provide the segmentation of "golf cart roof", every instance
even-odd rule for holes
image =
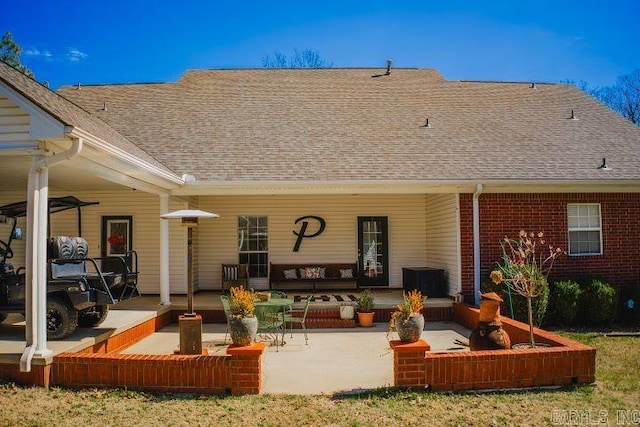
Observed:
[[[49,205],[49,213],[54,213],[90,205],[96,205],[100,202],[84,202],[72,196],[64,196],[66,197],[50,198],[48,199]],[[27,208],[27,201],[24,201],[0,206],[0,215],[12,218],[22,217],[26,216]]]

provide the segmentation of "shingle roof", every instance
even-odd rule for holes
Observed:
[[[42,85],[20,72],[0,61],[0,80],[7,84],[23,96],[47,112],[53,117],[65,125],[75,127],[91,134],[109,144],[122,150],[167,172],[173,173],[142,149],[129,141],[110,126],[95,115],[91,113],[92,109],[84,109],[57,93]]]
[[[436,71],[428,69],[393,69],[390,75],[373,76],[384,72],[372,69],[251,69],[247,70],[190,70],[176,83],[154,84],[84,86],[79,90],[69,87],[61,88],[60,93],[96,114],[132,142],[173,170],[194,175],[201,181],[302,180],[640,180],[640,129],[573,86],[548,84],[508,83],[446,81]],[[605,156],[612,170],[605,173],[597,169]],[[570,120],[572,109],[579,120]],[[99,111],[105,101],[108,111]],[[423,127],[428,117],[431,128]]]

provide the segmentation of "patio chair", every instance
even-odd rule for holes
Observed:
[[[281,332],[284,338],[284,313],[282,312],[280,307],[274,306],[255,306],[255,314],[258,319],[258,333],[264,336],[273,335],[277,352],[279,347],[278,336]]]
[[[312,295],[308,295],[303,309],[291,310],[284,314],[284,318],[285,324],[289,324],[290,333],[292,338],[292,331],[294,323],[300,324],[304,334],[305,340],[305,344],[308,345],[308,339],[306,329],[306,319],[311,300],[312,300]]]
[[[229,322],[231,317],[231,311],[229,297],[225,295],[221,295],[221,300],[225,316],[227,323],[227,328],[223,342],[226,343],[227,336],[228,336],[230,332],[229,328],[230,328]]]

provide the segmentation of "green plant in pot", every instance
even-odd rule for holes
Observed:
[[[394,329],[398,334],[401,342],[417,342],[421,337],[424,327],[425,320],[422,311],[426,297],[422,295],[419,290],[415,289],[407,294],[403,294],[403,303],[396,305],[396,311],[392,313],[388,328],[387,337]]]
[[[254,289],[246,289],[242,286],[230,288],[230,303],[231,317],[229,320],[229,326],[230,334],[233,344],[237,346],[248,346],[254,343],[258,327],[258,320],[254,313],[256,295]]]
[[[366,327],[370,327],[373,325],[373,321],[374,313],[373,309],[375,302],[373,295],[369,289],[365,289],[356,300],[356,302],[358,307],[357,312],[358,319],[360,326]]]

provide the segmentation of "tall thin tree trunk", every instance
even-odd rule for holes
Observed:
[[[528,314],[528,318],[530,330],[530,344],[532,348],[535,347],[534,334],[533,330],[534,328],[533,320],[532,299],[531,297],[527,297]]]

